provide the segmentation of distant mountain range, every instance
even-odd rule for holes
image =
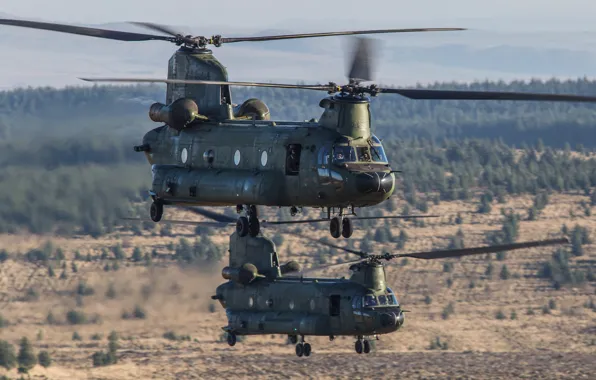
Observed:
[[[596,31],[560,32],[506,31],[506,27],[491,31],[478,28],[462,32],[407,34],[381,37],[382,49],[379,53],[377,82],[385,84],[408,85],[441,81],[503,80],[558,77],[571,78],[587,76],[596,78]],[[167,62],[176,47],[163,42],[121,42],[6,26],[0,26],[0,46],[4,56],[0,63],[0,90],[20,87],[84,85],[76,78],[82,76],[108,76],[165,77],[167,73]],[[214,50],[217,56],[228,69],[231,80],[274,81],[291,83],[310,82],[344,81],[347,37],[232,44]],[[273,34],[314,31],[310,26],[307,30],[283,29],[244,30],[222,25],[208,30],[184,27],[179,28],[182,32],[205,35],[220,34],[225,36]],[[99,27],[131,31],[144,30],[128,24],[114,23],[100,25]],[[15,18],[1,12],[1,18]]]

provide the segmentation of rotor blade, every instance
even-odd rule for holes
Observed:
[[[93,82],[114,82],[137,83],[155,83],[178,84],[192,84],[215,85],[230,85],[237,86],[260,87],[286,88],[293,89],[305,89],[326,91],[335,90],[336,86],[328,85],[299,85],[285,84],[269,83],[247,82],[218,81],[202,80],[167,79],[148,78],[78,78],[84,81]]]
[[[355,220],[361,220],[392,219],[408,219],[429,218],[434,218],[441,217],[438,215],[403,215],[401,216],[379,216],[357,217],[350,217],[350,219]]]
[[[461,28],[414,28],[410,29],[390,29],[370,30],[352,31],[330,32],[317,33],[295,34],[249,37],[227,38],[221,38],[222,43],[247,42],[268,41],[275,40],[307,38],[350,35],[376,34],[395,33],[428,32],[447,31],[462,31],[467,29]]]
[[[178,36],[182,36],[182,33],[176,31],[166,26],[158,24],[146,22],[128,22],[131,24],[143,27],[152,30],[161,32],[175,37]]]
[[[124,41],[142,41],[157,40],[175,42],[174,38],[170,37],[146,34],[108,30],[103,29],[77,26],[53,23],[8,19],[0,19],[0,25],[5,25],[38,29],[93,37]]]
[[[374,55],[372,51],[373,49],[373,39],[359,37],[355,39],[352,59],[348,76],[350,82],[373,81],[373,59]]]
[[[230,223],[218,222],[204,222],[198,221],[176,220],[164,220],[166,219],[160,221],[160,223],[180,224],[185,225],[190,225],[210,227],[227,227],[231,225]],[[120,219],[132,221],[141,221],[146,222],[144,221],[155,223],[151,219],[141,218],[134,218],[124,217]]]
[[[196,214],[213,220],[220,223],[232,224],[236,224],[237,220],[236,218],[223,214],[208,210],[203,208],[197,207],[181,206],[177,206],[180,208],[192,212]]]
[[[423,259],[439,259],[472,255],[492,253],[520,249],[553,245],[565,244],[570,242],[567,238],[561,238],[539,241],[534,241],[510,244],[481,247],[447,250],[432,251],[400,254],[388,255],[386,259],[405,257]]]
[[[398,94],[411,99],[440,100],[500,100],[523,101],[558,101],[581,102],[596,102],[596,97],[574,95],[556,94],[520,93],[516,92],[468,91],[435,90],[415,89],[401,89],[379,88],[379,93],[391,93]]]

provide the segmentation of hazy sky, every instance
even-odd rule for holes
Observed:
[[[545,27],[572,27],[576,29],[593,27],[593,17],[596,12],[596,0],[500,0],[496,1],[480,0],[372,0],[365,1],[351,0],[304,0],[296,1],[274,0],[226,0],[222,1],[188,0],[104,0],[100,1],[80,0],[0,0],[0,11],[24,18],[37,18],[67,22],[94,23],[129,21],[147,21],[168,24],[189,25],[233,23],[237,26],[252,28],[278,27],[288,22],[293,26],[301,22],[317,25],[327,24],[331,29],[347,29],[351,25],[336,21],[357,20],[373,27],[377,25],[393,25],[400,26],[410,22],[432,21],[446,26],[467,19],[487,19],[505,29],[523,26],[523,21]]]

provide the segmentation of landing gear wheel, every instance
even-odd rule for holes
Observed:
[[[311,345],[309,343],[305,343],[303,348],[304,350],[304,356],[309,357],[311,353]]]
[[[366,355],[367,354],[370,352],[370,342],[368,340],[364,340],[363,343],[363,351]]]
[[[295,216],[298,212],[298,209],[294,206],[293,206],[290,208],[290,212],[291,216]]]
[[[295,335],[289,335],[289,339],[291,344],[296,344],[298,340],[298,337]]]
[[[352,236],[353,232],[353,227],[351,219],[347,218],[344,218],[342,221],[342,235],[344,238],[348,238]]]
[[[361,340],[360,339],[356,341],[355,346],[355,350],[358,354],[362,354],[363,350],[363,344]]]
[[[239,236],[242,237],[246,236],[249,232],[249,219],[243,216],[238,218],[236,226],[236,230]]]
[[[248,223],[248,227],[249,233],[251,237],[256,237],[258,234],[260,230],[260,223],[257,217],[250,216]]]
[[[304,354],[304,347],[302,343],[298,343],[296,346],[296,354],[298,357],[302,357]]]
[[[229,332],[227,336],[227,342],[229,345],[230,346],[234,346],[236,343],[237,339],[235,334],[230,332]]]
[[[330,230],[331,236],[335,238],[339,238],[341,233],[341,229],[340,227],[341,225],[339,217],[335,217],[331,219],[329,228]]]
[[[158,222],[161,220],[163,213],[163,204],[160,202],[153,202],[150,208],[150,216],[153,222]]]

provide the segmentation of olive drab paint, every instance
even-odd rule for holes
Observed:
[[[214,298],[226,309],[228,324],[223,329],[231,334],[238,335],[278,334],[315,336],[365,336],[395,332],[403,325],[404,315],[392,290],[386,286],[384,267],[380,264],[364,263],[356,264],[351,267],[353,274],[349,279],[313,278],[292,277],[283,275],[274,243],[264,236],[254,237],[247,236],[241,237],[235,232],[230,237],[229,266],[222,271],[223,278],[230,280],[217,287]],[[369,299],[384,300],[382,304],[371,304]],[[299,271],[299,265],[293,261],[294,271]],[[258,272],[258,276],[250,272]]]
[[[390,197],[395,187],[394,176],[383,152],[381,159],[372,158],[374,149],[382,153],[382,147],[378,139],[371,135],[369,105],[368,99],[353,100],[337,96],[328,98],[320,104],[324,109],[321,121],[281,125],[265,120],[246,121],[234,119],[217,121],[193,120],[183,128],[159,127],[148,132],[142,140],[154,173],[152,191],[165,203],[184,203],[190,205],[249,205],[315,207],[364,207],[377,204]],[[355,150],[363,149],[368,151],[368,160],[364,161],[354,153],[349,163],[334,163],[333,152],[336,145]],[[388,177],[388,187],[362,189],[356,176],[378,173]],[[250,99],[251,106],[243,109],[259,113],[264,120],[268,117],[268,111],[255,99]],[[289,165],[291,156],[296,158],[296,166]],[[175,102],[183,104],[178,98]]]

